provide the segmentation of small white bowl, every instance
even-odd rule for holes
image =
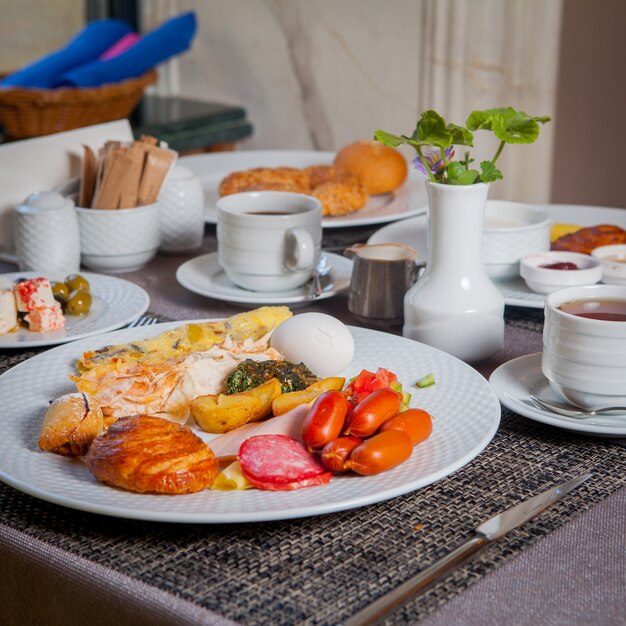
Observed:
[[[76,208],[80,233],[82,265],[96,272],[109,272],[120,273],[134,271],[141,268],[155,256],[160,243],[160,204],[157,203],[134,208],[109,210],[88,208]]]
[[[585,254],[562,251],[550,251],[524,256],[520,262],[520,274],[530,289],[537,293],[548,294],[562,288],[589,285],[599,282],[602,276],[602,270],[599,260]],[[580,269],[554,269],[541,266],[555,264],[556,263],[573,263]]]
[[[495,200],[486,202],[485,217],[483,231],[483,258],[488,276],[497,279],[509,279],[519,276],[519,262],[522,257],[529,254],[550,250],[550,236],[551,222],[547,212],[532,205],[514,202]]]
[[[602,282],[608,284],[626,286],[626,244],[616,244],[598,247],[591,251],[592,256],[599,260],[602,268]]]

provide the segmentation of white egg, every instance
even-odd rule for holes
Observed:
[[[283,354],[286,360],[295,363],[303,362],[315,375],[324,378],[337,375],[345,369],[352,361],[354,354],[354,339],[347,326],[334,317],[321,313],[311,312],[296,315],[280,324],[273,333],[270,340],[270,345]]]

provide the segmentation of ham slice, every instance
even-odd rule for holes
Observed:
[[[274,417],[261,422],[254,422],[246,424],[214,439],[207,443],[219,461],[234,460],[237,456],[240,447],[243,442],[253,436],[262,435],[285,435],[300,440],[301,424],[311,408],[305,404],[297,407],[279,416]]]

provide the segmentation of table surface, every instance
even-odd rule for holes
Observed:
[[[477,624],[621,624],[626,613],[626,570],[624,556],[626,552],[626,490],[622,488],[590,509],[544,537],[449,601],[419,623],[429,626]],[[209,611],[177,597],[139,582],[129,584],[129,578],[113,575],[105,568],[33,539],[26,543],[21,532],[0,524],[0,606],[4,606],[0,623],[21,624],[45,616],[52,623],[77,623],[85,619],[85,611],[89,611],[91,623],[110,623],[114,616],[117,623],[175,624],[225,624],[232,623]],[[239,312],[241,308],[194,294],[181,287],[175,279],[176,268],[191,257],[158,255],[145,269],[121,276],[142,286],[151,296],[150,312],[176,320],[223,317]],[[516,325],[507,325],[504,349],[476,368],[486,377],[500,364],[518,355],[541,351],[541,334],[526,332]],[[349,324],[363,326],[347,309],[346,293],[309,305],[297,311],[319,311],[331,314]],[[77,596],[71,584],[81,585],[81,575],[99,586],[99,594]],[[208,226],[202,253],[216,250],[214,227]],[[351,234],[355,240],[365,241],[368,233],[357,229]],[[14,266],[0,263],[0,272],[15,271]],[[401,333],[401,327],[391,327],[388,332]]]

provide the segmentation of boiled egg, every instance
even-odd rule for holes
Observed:
[[[296,315],[281,323],[274,331],[270,339],[270,346],[282,353],[287,361],[298,363],[302,362],[316,375],[322,378],[335,376],[348,367],[354,357],[354,339],[347,326],[334,317],[321,313],[311,312]]]

